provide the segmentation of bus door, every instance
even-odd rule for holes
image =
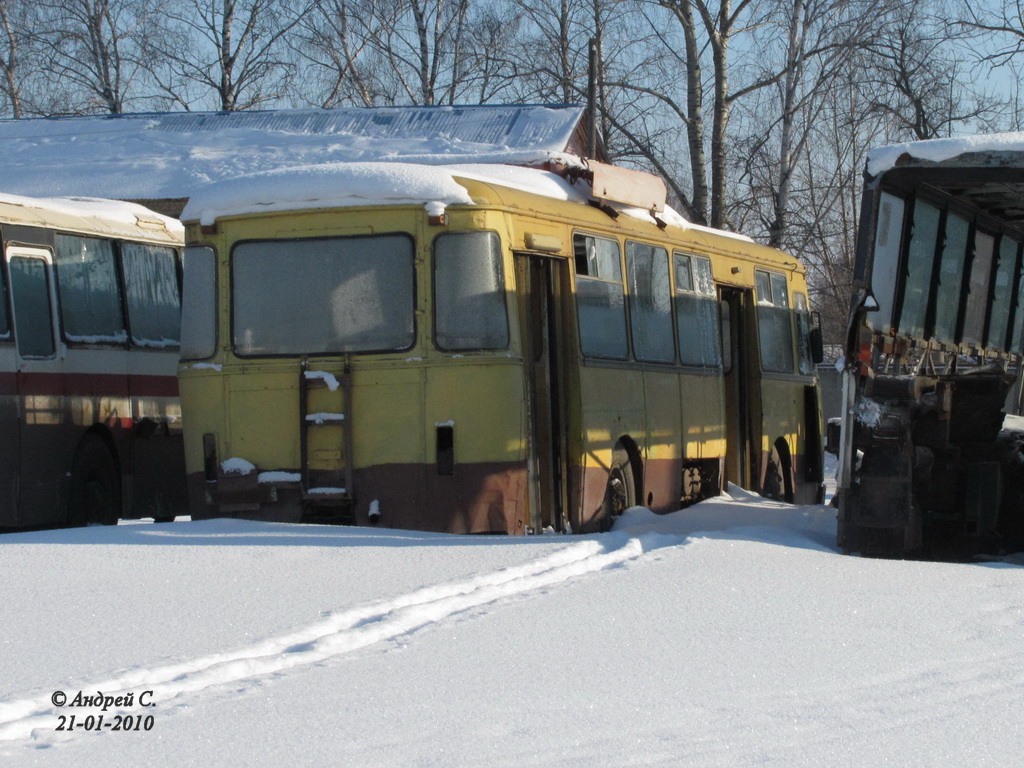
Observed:
[[[9,247],[7,253],[11,295],[13,328],[16,341],[16,385],[19,405],[19,519],[35,523],[62,522],[64,514],[59,504],[59,485],[54,480],[63,476],[67,463],[65,453],[59,449],[63,418],[62,367],[55,331],[55,305],[50,252],[44,249],[23,247]]]
[[[726,415],[726,479],[744,488],[754,488],[757,481],[758,438],[760,431],[760,402],[757,375],[759,368],[756,356],[757,340],[753,290],[728,287],[719,289]]]
[[[526,382],[528,392],[531,525],[538,531],[549,526],[560,532],[566,529],[568,510],[567,489],[565,381],[565,345],[563,300],[568,294],[568,264],[567,260],[529,254],[516,254],[516,269]]]
[[[0,526],[14,526],[17,522],[17,488],[16,481],[19,465],[18,408],[16,378],[17,373],[16,352],[13,346],[13,332],[9,315],[9,301],[7,297],[7,269],[0,258]]]

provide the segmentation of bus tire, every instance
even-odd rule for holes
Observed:
[[[96,525],[116,525],[120,516],[121,506],[120,479],[115,461],[105,442],[99,436],[87,435],[80,444],[75,454],[72,466],[68,500],[68,522],[73,526]]]
[[[614,520],[618,517],[627,509],[636,505],[636,483],[631,463],[627,451],[620,445],[616,445],[608,475],[608,479],[602,509],[600,524],[600,529],[605,532],[612,527]]]

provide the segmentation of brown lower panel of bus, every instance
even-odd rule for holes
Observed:
[[[359,525],[375,524],[383,527],[455,533],[525,534],[529,522],[527,468],[523,462],[457,464],[450,475],[439,475],[436,465],[408,464],[378,465],[354,470],[355,501],[354,520]],[[218,488],[216,483],[207,483],[202,473],[192,473],[188,479],[192,518],[227,517],[283,522],[300,522],[311,508],[303,503],[297,484],[260,485],[254,472],[249,479],[231,479],[232,488]],[[371,509],[379,514],[371,521]]]
[[[458,464],[451,475],[438,475],[436,465],[406,464],[379,465],[355,470],[355,522],[360,525],[374,524],[392,528],[457,533],[525,533],[529,524],[527,465],[518,462]],[[217,488],[217,483],[207,483],[201,472],[189,475],[189,493],[193,518],[227,517],[284,522],[300,522],[309,508],[303,504],[297,485],[258,485],[255,472],[248,482],[236,483],[233,490]],[[667,513],[721,492],[720,458],[697,460],[665,459],[647,461],[635,487],[635,503],[646,506],[658,513]],[[608,469],[597,466],[571,470],[571,482],[577,493],[570,492],[570,500],[581,497],[580,514],[573,517],[573,528],[580,532],[599,530],[602,507],[608,483]],[[814,503],[817,483],[796,483],[797,503]],[[802,470],[802,457],[798,457],[795,470]],[[380,514],[371,521],[371,508]]]

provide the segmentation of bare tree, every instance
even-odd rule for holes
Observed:
[[[133,86],[142,71],[140,51],[147,23],[153,10],[149,0],[35,0],[39,26],[36,32],[37,37],[44,42],[49,60],[48,72],[51,78],[85,95],[80,109],[87,111],[101,110],[115,114],[123,112],[127,101],[131,98]]]
[[[463,86],[462,92],[469,101],[482,104],[500,101],[518,102],[516,85],[518,79],[515,64],[523,20],[523,14],[511,4],[489,4],[471,6],[466,53],[458,77]]]
[[[982,4],[971,2],[962,2],[960,10],[961,17],[954,25],[975,33],[983,33],[990,43],[980,50],[979,54],[982,59],[996,66],[1003,66],[1015,61],[1024,51],[1024,4],[1019,0],[996,0],[996,3]]]
[[[20,19],[15,15],[19,9],[23,10],[24,6],[12,9],[11,0],[0,0],[0,24],[4,33],[0,42],[4,47],[5,51],[2,62],[4,77],[2,89],[7,98],[12,113],[15,118],[21,118],[24,114],[21,91],[21,74],[19,70],[21,50],[24,37],[24,27],[19,23]]]
[[[363,27],[368,33],[367,41],[378,61],[378,75],[383,91],[391,91],[393,101],[426,105],[456,102],[461,87],[455,74],[462,70],[464,62],[469,0],[363,0],[360,11],[364,16]]]
[[[763,63],[755,78],[763,83],[774,80],[773,87],[750,93],[743,107],[742,123],[734,137],[739,184],[750,193],[730,200],[730,216],[748,232],[751,226],[765,233],[771,246],[790,247],[789,220],[794,207],[803,204],[798,200],[794,203],[797,169],[808,152],[816,125],[832,101],[829,90],[848,76],[860,52],[876,31],[881,0],[779,0],[774,17],[757,32],[756,59]],[[748,217],[752,212],[758,219],[752,223]]]
[[[284,40],[309,11],[309,6],[298,5],[288,0],[177,0],[176,4],[164,10],[159,34],[151,36],[147,50],[152,66],[151,70],[166,98],[182,108],[190,109],[196,100],[213,95],[221,112],[249,109],[284,98],[293,69]]]
[[[353,103],[363,106],[374,106],[381,97],[370,41],[374,34],[373,28],[366,26],[373,21],[360,0],[314,0],[310,12],[304,16],[296,30],[295,43],[291,46],[304,70],[304,90],[313,90],[310,100],[324,107]]]
[[[941,7],[932,0],[893,0],[886,16],[886,21],[866,48],[870,56],[865,84],[876,115],[900,126],[911,139],[927,139],[950,135],[956,126],[967,126],[998,111],[999,105],[981,96],[971,85],[969,51],[957,45],[964,37],[954,31]]]

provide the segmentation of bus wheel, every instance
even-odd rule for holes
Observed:
[[[615,518],[619,516],[627,509],[636,505],[636,499],[635,480],[628,454],[625,449],[620,446],[616,446],[609,472],[604,500],[602,505],[601,524],[601,531],[607,531],[612,527]]]
[[[93,524],[112,525],[117,524],[121,509],[120,481],[117,468],[109,449],[102,439],[88,434],[79,446],[73,461],[68,499],[69,523],[76,526]]]

